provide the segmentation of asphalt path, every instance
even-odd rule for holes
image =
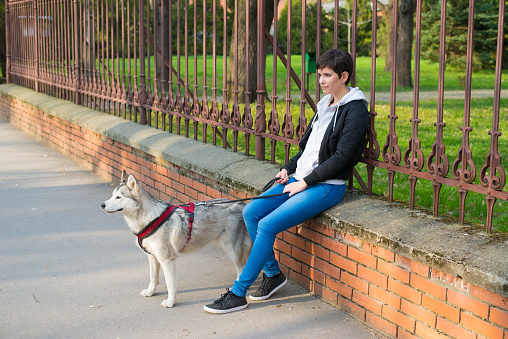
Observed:
[[[148,262],[146,256],[135,244],[135,239],[120,214],[106,214],[99,205],[109,198],[114,186],[55,151],[27,136],[5,121],[0,122],[0,338],[223,338],[342,338],[367,339],[384,337],[357,320],[290,283],[283,288],[267,301],[251,302],[245,310],[224,315],[212,315],[203,311],[203,305],[219,297],[235,278],[235,269],[224,253],[215,246],[179,258],[176,265],[178,286],[177,304],[171,309],[161,308],[160,303],[167,295],[162,272],[158,293],[149,299],[138,294],[148,286]]]

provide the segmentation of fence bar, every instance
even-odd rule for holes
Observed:
[[[410,169],[409,182],[410,180],[410,190],[409,207],[412,211],[415,206],[415,196],[417,177],[413,175],[413,171],[420,171],[423,167],[425,158],[420,146],[420,141],[418,135],[418,126],[421,121],[418,116],[419,98],[420,72],[421,33],[421,22],[422,0],[417,0],[416,9],[416,28],[415,51],[414,89],[413,94],[413,116],[410,120],[412,126],[412,130],[408,148],[407,149],[404,154],[404,163],[406,167]]]
[[[468,32],[467,50],[466,63],[465,93],[463,126],[461,128],[463,134],[462,137],[462,143],[458,152],[458,156],[453,163],[452,168],[453,177],[461,182],[470,183],[476,178],[476,168],[472,158],[472,152],[469,145],[469,134],[472,130],[470,123],[471,86],[472,74],[474,21],[475,5],[475,0],[469,0]],[[459,188],[459,222],[464,223],[465,202],[468,191],[462,188]]]
[[[258,5],[257,12],[258,16],[257,21],[257,98],[255,122],[256,142],[256,159],[261,160],[265,160],[265,138],[260,134],[265,133],[266,129],[265,102],[264,104],[265,88],[265,15],[264,17],[265,9],[265,0],[257,0]],[[288,4],[292,1],[288,0]]]
[[[393,27],[394,27],[392,35],[392,55],[391,78],[391,90],[390,113],[388,117],[390,120],[390,127],[385,144],[382,151],[383,159],[389,164],[387,174],[388,172],[388,201],[393,202],[393,183],[395,172],[392,168],[392,166],[396,166],[400,163],[401,154],[395,127],[395,123],[398,117],[395,113],[396,109],[396,74],[397,52],[397,32],[398,18],[397,14],[398,6],[398,0],[393,0]]]
[[[493,114],[492,129],[488,132],[491,137],[490,148],[489,153],[487,154],[485,163],[482,167],[480,173],[480,180],[481,184],[489,189],[486,196],[487,208],[487,219],[486,228],[489,233],[492,229],[493,208],[496,201],[494,194],[502,190],[506,181],[505,171],[501,165],[501,156],[498,150],[498,139],[501,134],[499,130],[500,104],[502,69],[503,43],[505,19],[505,0],[500,0],[499,5],[498,28],[496,58],[495,81],[494,97]]]
[[[448,159],[445,153],[445,146],[443,142],[443,130],[446,125],[443,121],[444,88],[445,61],[446,28],[446,12],[447,0],[442,0],[441,11],[441,16],[439,62],[438,102],[437,115],[437,120],[435,124],[436,128],[436,138],[432,147],[432,151],[427,159],[427,169],[434,177],[433,187],[434,193],[433,215],[438,217],[439,198],[439,194],[442,184],[435,179],[438,177],[444,177],[447,175],[449,168],[449,164]]]
[[[372,34],[371,57],[371,70],[370,93],[370,123],[367,138],[366,150],[364,152],[364,156],[368,159],[367,164],[367,174],[368,178],[367,191],[368,195],[372,195],[372,191],[374,166],[370,160],[377,160],[380,153],[380,147],[377,139],[377,135],[375,125],[375,119],[377,115],[375,108],[375,95],[376,73],[377,24],[377,8],[378,4],[377,0],[373,0],[372,6],[373,10],[372,21]]]
[[[6,79],[7,83],[8,83],[12,82],[11,75],[11,43],[12,39],[11,32],[10,9],[10,3],[9,1],[5,1],[5,22],[6,24],[5,29],[6,39],[5,37],[6,45]]]

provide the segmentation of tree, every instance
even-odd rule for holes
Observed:
[[[414,17],[416,5],[416,0],[401,0],[398,11],[397,44],[396,85],[404,87],[412,87],[411,70],[413,35]],[[393,59],[392,53],[393,39],[393,0],[386,5],[378,3],[382,10],[383,16],[386,20],[387,36],[387,45],[385,63],[385,71],[391,71]]]
[[[412,87],[411,66],[413,37],[414,15],[416,7],[416,0],[401,0],[399,11],[398,36],[397,39],[397,58],[396,71],[397,75],[396,80],[396,85],[403,87]]]
[[[495,58],[497,43],[498,0],[484,0],[486,1],[476,2],[474,24],[473,51],[473,70],[495,68]],[[454,68],[464,69],[466,64],[467,36],[469,5],[469,0],[458,0],[452,4],[447,3],[446,24],[446,38],[445,53],[446,63]],[[422,56],[434,62],[439,62],[439,37],[441,10],[441,1],[437,0],[428,5],[428,9],[423,13],[422,24]]]
[[[245,101],[244,92],[251,92],[251,101],[255,98],[257,87],[257,75],[258,71],[257,64],[257,15],[258,9],[256,0],[249,0],[249,20],[248,45],[246,35],[246,25],[247,17],[245,0],[238,0],[238,14],[238,70],[236,74],[235,73],[234,63],[236,51],[235,38],[236,32],[233,28],[234,20],[227,24],[232,30],[232,34],[228,35],[229,52],[229,57],[227,78],[228,88],[228,100],[232,99],[234,95],[234,79],[235,75],[238,77],[238,101]],[[265,3],[265,21],[266,29],[269,30],[274,17],[273,4],[273,0],[267,0]],[[246,54],[248,47],[249,83],[246,87],[247,68],[246,64]],[[234,12],[234,3],[231,1],[230,7],[232,12]]]

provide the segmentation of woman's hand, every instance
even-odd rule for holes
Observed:
[[[286,169],[283,169],[275,176],[281,179],[277,181],[279,184],[283,184],[287,183],[289,179],[288,174]]]
[[[293,196],[293,195],[298,193],[306,189],[308,186],[304,180],[299,180],[301,181],[294,182],[287,185],[285,187],[283,191],[283,193],[289,193],[289,197]]]

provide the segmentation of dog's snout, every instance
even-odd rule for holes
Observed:
[[[105,203],[102,203],[101,206],[103,209],[107,206],[106,205]]]

